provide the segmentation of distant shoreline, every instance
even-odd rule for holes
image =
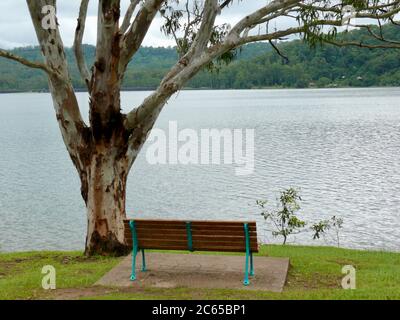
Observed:
[[[183,88],[182,91],[215,91],[238,90],[305,90],[310,89],[308,90],[329,89],[362,89],[385,88],[400,88],[396,86],[369,86],[367,87],[349,86],[338,87],[308,87],[304,88],[282,87],[274,87],[252,88],[226,88],[222,89],[208,88]],[[29,91],[25,90],[6,90],[4,91],[0,91],[0,94],[6,94],[29,93],[49,93],[49,90],[33,90]],[[143,87],[139,88],[125,88],[121,89],[121,92],[132,92],[151,91],[155,91],[156,87]],[[81,88],[77,88],[74,92],[87,92],[87,90]]]

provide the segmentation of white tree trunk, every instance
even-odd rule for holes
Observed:
[[[126,186],[129,164],[125,156],[121,157],[117,152],[109,152],[107,149],[105,153],[97,153],[92,159],[90,167],[87,170],[87,181],[84,177],[82,184],[87,186],[87,233],[85,254],[89,255],[96,254],[105,254],[122,255],[128,252],[128,248],[125,242],[124,235],[124,224],[123,222],[126,217],[125,209],[126,191]]]

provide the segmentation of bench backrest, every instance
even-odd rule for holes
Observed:
[[[169,220],[152,220],[134,219],[137,239],[139,248],[146,249],[184,250],[203,251],[246,252],[246,242],[244,224],[248,224],[250,248],[251,252],[258,252],[256,222],[238,221],[197,221]],[[125,237],[128,244],[132,246],[132,235],[129,224],[129,220],[125,220]]]

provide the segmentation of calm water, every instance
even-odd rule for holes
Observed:
[[[234,175],[234,166],[228,165],[213,166],[199,165],[148,165],[144,155],[146,147],[135,165],[129,179],[127,202],[128,215],[132,217],[144,217],[210,219],[257,219],[260,230],[265,226],[255,205],[255,199],[267,198],[274,200],[279,190],[292,186],[301,188],[303,197],[301,218],[313,221],[336,215],[344,217],[345,227],[342,233],[342,245],[348,247],[400,250],[400,89],[275,90],[245,91],[186,91],[171,100],[157,123],[157,128],[167,128],[169,120],[177,120],[179,128],[255,128],[255,171],[253,175],[240,177]],[[83,249],[85,235],[85,213],[78,178],[61,140],[49,94],[9,94],[0,97],[0,251],[48,249]],[[123,105],[135,106],[149,93],[143,92],[123,93]],[[291,239],[296,243],[321,244],[326,242],[310,240],[310,234],[303,234]],[[265,241],[275,241],[268,233],[260,231],[260,238]],[[86,106],[87,94],[78,94],[81,104]]]

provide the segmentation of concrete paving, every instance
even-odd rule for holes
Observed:
[[[134,287],[141,288],[145,287],[162,288],[175,288],[179,287],[194,288],[216,288],[254,290],[259,290],[277,292],[282,292],[286,279],[289,266],[289,258],[254,257],[254,262],[255,276],[250,278],[250,286],[243,286],[245,256],[193,254],[186,254],[160,253],[150,252],[146,254],[146,262],[148,271],[141,273],[141,253],[138,254],[136,267],[137,271],[137,281],[130,281],[131,267],[131,256],[126,257],[120,264],[115,267],[99,280],[95,285],[122,287]]]

